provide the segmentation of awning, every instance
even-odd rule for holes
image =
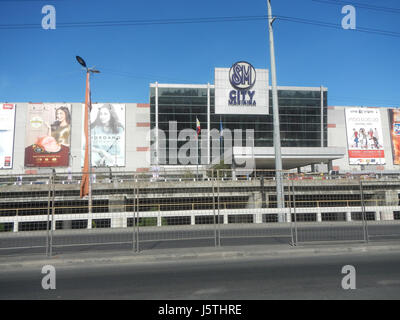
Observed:
[[[345,157],[346,148],[338,147],[284,147],[281,148],[282,164],[283,169],[286,170],[313,164],[326,163],[329,161],[339,159]],[[233,155],[236,163],[240,166],[241,162],[244,166],[245,161],[255,161],[255,167],[258,169],[275,169],[275,153],[273,147],[233,147]]]

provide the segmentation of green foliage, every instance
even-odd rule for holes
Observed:
[[[191,179],[195,178],[195,176],[191,171],[187,170],[187,172],[186,170],[183,176],[184,179]]]
[[[157,226],[157,218],[155,217],[146,217],[144,218],[140,218],[139,221],[139,226],[143,227],[150,226]]]
[[[214,165],[211,169],[212,169],[208,171],[207,176],[209,177],[213,176],[215,178],[217,177],[217,173],[219,170],[219,178],[226,177],[232,177],[231,165],[226,164],[225,165],[224,160],[221,160],[219,164]],[[212,170],[213,170],[213,174],[212,175]]]
[[[168,220],[164,217],[163,216],[161,223],[162,226],[167,226],[168,224]]]

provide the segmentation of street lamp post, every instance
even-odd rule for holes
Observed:
[[[88,149],[88,173],[89,177],[88,182],[88,212],[90,216],[92,212],[92,183],[91,170],[92,166],[91,161],[91,129],[90,112],[89,103],[91,106],[91,98],[89,82],[90,82],[90,73],[101,73],[93,68],[88,68],[85,61],[80,57],[76,55],[76,59],[81,66],[85,68],[87,77],[87,90],[85,100],[85,109],[87,106],[89,110],[85,110],[85,114],[87,111],[87,123],[88,129],[86,142]],[[91,223],[88,223],[88,228],[91,228]],[[87,222],[91,221],[90,217]]]
[[[273,28],[272,26],[275,19],[272,17],[271,0],[267,0],[268,10],[268,22],[269,34],[270,50],[271,68],[272,90],[273,116],[273,136],[274,140],[275,162],[276,178],[277,200],[277,208],[283,208],[285,207],[283,195],[282,170],[281,144],[280,137],[280,126],[279,115],[278,96],[276,74],[275,52],[274,47],[274,39]]]

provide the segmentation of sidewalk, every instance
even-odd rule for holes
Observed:
[[[124,264],[133,264],[176,263],[197,260],[201,261],[214,260],[219,260],[228,261],[234,259],[248,259],[252,260],[263,259],[274,259],[295,257],[332,255],[380,253],[388,254],[386,253],[400,254],[400,242],[363,243],[315,244],[307,244],[294,247],[285,244],[269,245],[261,245],[222,247],[217,248],[213,247],[167,249],[150,250],[137,253],[128,250],[122,251],[113,251],[70,253],[56,255],[50,258],[41,255],[9,256],[0,257],[0,272],[5,271],[15,271],[36,268],[40,268],[48,264],[58,267],[85,267],[105,265]]]

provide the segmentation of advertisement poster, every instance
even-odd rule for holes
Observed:
[[[0,169],[11,169],[13,165],[13,155],[14,139],[15,117],[15,104],[0,104]]]
[[[125,166],[125,104],[114,104],[106,103],[104,104],[92,104],[92,108],[90,116],[91,122],[91,162],[93,167],[106,167]],[[81,166],[83,167],[84,160],[85,138],[83,130],[82,131],[82,149]],[[82,114],[84,114],[84,104],[82,110]],[[85,119],[83,115],[81,119]]]
[[[25,167],[67,167],[69,164],[70,146],[71,130],[71,104],[28,104],[28,110],[26,127],[25,150]]]
[[[391,130],[392,151],[393,155],[393,163],[396,165],[400,165],[400,109],[393,109],[389,110],[389,123]]]
[[[369,165],[385,164],[385,159],[381,121],[379,109],[375,108],[348,108],[345,110],[346,114],[346,121],[349,161],[350,165]]]

